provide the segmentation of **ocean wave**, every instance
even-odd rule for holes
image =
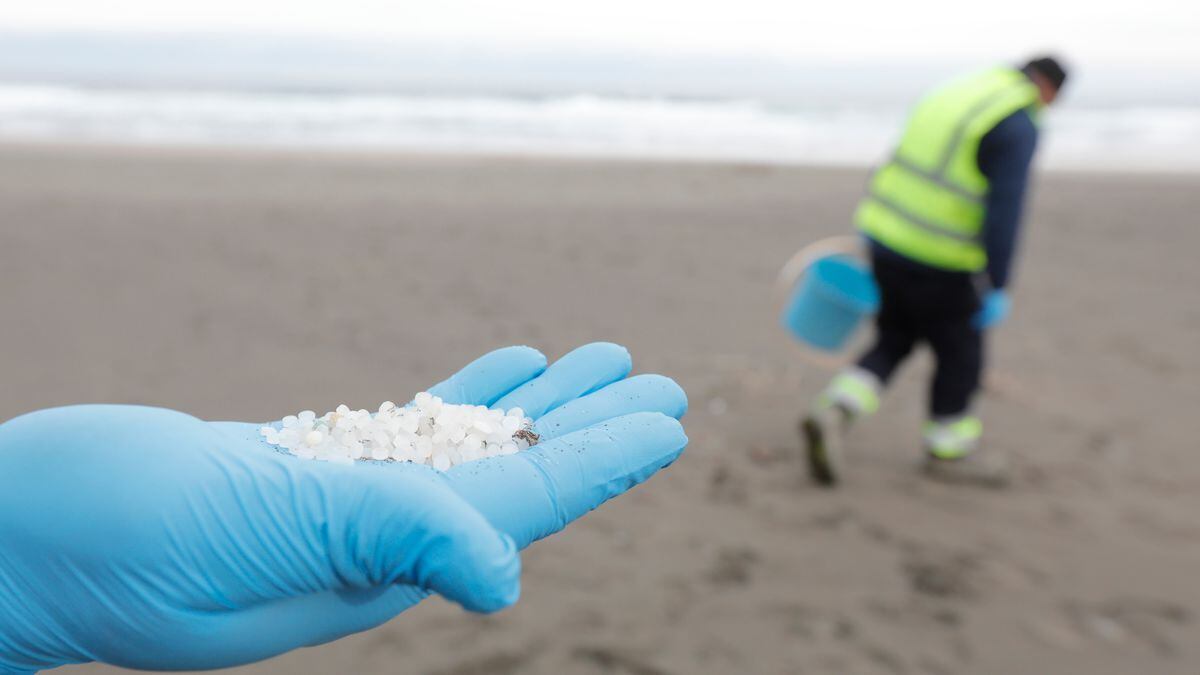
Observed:
[[[113,88],[11,83],[0,85],[0,137],[18,140],[335,147],[389,150],[502,152],[861,165],[878,161],[894,140],[904,113],[903,104],[877,106],[793,105],[783,108],[752,99],[682,99],[574,94],[558,96],[434,96],[341,92],[289,92],[152,88]],[[1049,113],[1045,165],[1068,167],[1200,169],[1200,108],[1175,106],[1067,107]]]

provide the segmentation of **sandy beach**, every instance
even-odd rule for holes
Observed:
[[[928,357],[906,366],[879,413],[851,437],[849,483],[833,492],[807,482],[795,432],[795,419],[834,367],[797,346],[778,326],[777,270],[798,247],[820,237],[844,233],[867,170],[548,159],[9,145],[0,147],[1,420],[46,406],[98,401],[161,405],[211,419],[270,420],[301,409],[395,401],[432,384],[482,352],[508,344],[530,344],[554,357],[583,342],[609,339],[631,349],[637,372],[660,372],[676,378],[690,395],[689,451],[660,476],[524,553],[523,598],[514,609],[490,617],[473,616],[436,598],[374,631],[236,670],[245,674],[410,673],[449,675],[532,673],[663,675],[750,673],[1104,674],[1200,672],[1200,426],[1192,409],[1200,399],[1200,319],[1196,175],[1044,173],[1035,184],[1017,276],[1013,319],[993,335],[988,390],[981,403],[988,443],[1014,457],[1015,484],[1001,492],[931,484],[915,473]],[[78,666],[61,673],[113,673],[112,667]]]

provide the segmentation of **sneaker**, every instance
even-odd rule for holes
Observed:
[[[810,476],[816,483],[827,486],[832,486],[839,482],[842,471],[842,438],[848,425],[849,415],[845,409],[837,405],[820,406],[803,418],[800,425],[801,435],[804,441]]]
[[[850,366],[836,375],[818,398],[811,412],[800,422],[800,430],[804,443],[811,477],[818,483],[827,486],[836,484],[840,480],[842,438],[855,418],[870,415],[879,407],[879,393],[883,385],[874,374],[856,366]]]

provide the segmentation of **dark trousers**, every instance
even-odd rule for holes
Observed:
[[[928,342],[936,357],[936,369],[931,386],[930,409],[932,417],[950,417],[966,412],[979,385],[983,364],[983,334],[970,324],[980,305],[979,293],[971,274],[948,272],[922,266],[886,252],[876,251],[872,257],[873,271],[881,292],[881,307],[877,319],[877,341],[859,360],[858,365],[875,374],[885,385],[897,367],[919,342]]]

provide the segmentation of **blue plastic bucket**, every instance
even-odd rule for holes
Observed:
[[[809,266],[795,290],[782,315],[782,325],[803,342],[824,351],[838,351],[847,344],[864,317],[873,315],[879,308],[879,292],[870,270],[852,256],[835,255],[819,259]]]

